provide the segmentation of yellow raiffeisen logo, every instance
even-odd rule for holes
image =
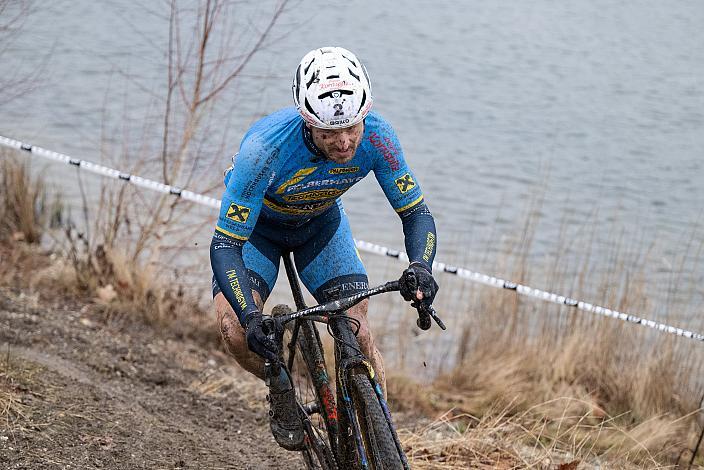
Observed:
[[[229,208],[225,217],[236,222],[242,223],[246,223],[247,220],[251,211],[248,207],[235,204],[236,203],[231,203]]]
[[[405,193],[411,189],[416,186],[416,184],[410,174],[407,173],[401,177],[396,179],[395,183],[401,193]]]
[[[313,200],[317,200],[335,198],[339,196],[345,192],[345,190],[337,189],[323,189],[321,190],[316,190],[308,191],[292,195],[288,195],[283,197],[284,201],[291,202]]]
[[[329,174],[333,175],[344,174],[355,173],[359,171],[361,167],[355,166],[351,167],[341,167],[333,168],[328,171]]]
[[[299,170],[288,180],[284,183],[277,189],[276,194],[282,194],[288,186],[298,183],[303,180],[307,176],[314,172],[318,167],[312,167],[310,168],[306,168]]]

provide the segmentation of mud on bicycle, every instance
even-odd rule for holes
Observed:
[[[359,323],[344,313],[347,309],[372,296],[399,290],[399,281],[392,281],[345,298],[335,300],[312,307],[306,307],[290,254],[283,257],[287,275],[298,311],[292,312],[285,306],[277,306],[265,321],[266,332],[282,346],[279,362],[265,361],[265,375],[270,388],[284,367],[296,394],[297,411],[303,422],[305,435],[302,451],[307,468],[336,469],[360,468],[365,469],[393,469],[410,468],[397,435],[384,394],[371,365],[360,349],[355,336]],[[329,377],[324,351],[315,322],[326,324],[328,332],[334,340],[334,380]],[[431,306],[415,302],[419,315],[416,325],[425,330],[430,328],[433,320],[444,330],[445,326]]]

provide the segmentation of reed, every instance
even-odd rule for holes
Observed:
[[[247,43],[240,43],[234,34],[241,19],[236,13],[237,5],[219,0],[214,0],[187,6],[179,2],[170,2],[167,8],[168,36],[165,40],[165,86],[144,119],[141,136],[129,135],[134,118],[126,110],[121,129],[103,128],[101,159],[111,166],[173,185],[207,193],[221,186],[221,171],[224,167],[225,141],[213,143],[210,135],[217,114],[213,112],[220,95],[232,91],[242,71],[268,40],[274,25],[288,2],[280,2],[268,16],[259,19]],[[199,318],[206,314],[198,302],[203,297],[194,295],[199,290],[191,285],[195,276],[189,273],[194,263],[188,257],[194,252],[193,239],[214,226],[212,213],[208,219],[197,213],[198,206],[169,195],[146,194],[120,182],[102,182],[98,188],[90,188],[79,172],[77,187],[82,204],[63,225],[63,255],[69,262],[63,271],[60,285],[65,291],[90,297],[111,316],[138,315],[150,322],[177,326],[183,318]],[[110,144],[115,138],[121,131],[123,138],[117,146]]]
[[[413,311],[399,299],[372,302],[371,317],[384,319],[376,335],[395,373],[388,372],[388,391],[393,410],[436,419],[424,426],[402,426],[400,433],[414,468],[516,468],[560,465],[564,470],[586,464],[658,468],[689,462],[704,465],[704,458],[696,456],[697,441],[704,427],[701,390],[704,373],[704,353],[698,344],[628,324],[517,296],[514,292],[473,285],[438,274],[442,289],[436,303],[448,322],[450,338],[437,332],[421,333],[413,325]],[[179,272],[171,267],[176,256],[190,249],[187,241],[213,224],[212,218],[186,226],[185,219],[194,207],[167,196],[148,197],[127,185],[104,184],[96,207],[84,197],[81,220],[63,221],[64,248],[49,269],[32,271],[30,282],[89,299],[107,314],[128,321],[133,317],[180,330],[184,335],[201,334],[212,347],[217,330]],[[194,28],[181,27],[179,10],[171,10],[166,94],[159,103],[162,110],[158,159],[146,141],[136,146],[141,152],[105,150],[103,157],[121,168],[207,193],[216,186],[192,165],[208,142],[208,117],[218,95],[228,87],[264,42],[282,9],[276,11],[251,50],[244,52],[235,64],[227,62],[228,47],[211,53],[212,29],[227,25],[223,2],[206,2],[197,13]],[[638,242],[634,248],[643,254],[634,262],[625,254],[639,238],[613,227],[610,244],[597,244],[594,226],[576,227],[565,220],[549,258],[536,265],[531,257],[535,229],[540,223],[540,194],[526,212],[531,215],[516,228],[492,266],[493,275],[666,321],[675,304],[651,299],[648,279],[657,248]],[[37,243],[56,211],[47,201],[42,182],[31,178],[27,168],[3,157],[0,199],[0,239]],[[695,297],[696,285],[679,274],[700,264],[704,247],[698,227],[693,227],[667,286],[668,298]],[[21,412],[14,391],[0,388],[0,412]],[[683,318],[695,318],[692,328],[702,330],[704,320],[686,311]],[[398,265],[384,269],[387,280],[399,275]],[[609,260],[609,268],[596,270],[595,258]],[[175,46],[182,43],[184,51],[201,51],[182,55]],[[220,165],[202,160],[200,168]],[[18,251],[9,250],[7,255],[17,259]],[[211,149],[210,155],[219,156],[224,152]],[[200,275],[210,277],[204,265]],[[176,36],[188,30],[189,38]],[[576,256],[575,245],[584,249]]]
[[[38,243],[41,238],[43,225],[45,226],[51,210],[50,204],[48,204],[43,179],[39,176],[32,177],[27,164],[21,163],[12,157],[9,151],[3,150],[0,154],[0,184],[3,189],[0,193],[0,240],[24,241],[28,243]]]
[[[687,463],[697,452],[697,441],[704,427],[701,386],[704,375],[704,352],[698,343],[630,324],[519,296],[516,292],[471,285],[439,273],[442,290],[437,302],[439,311],[446,314],[455,333],[448,347],[446,333],[416,331],[410,314],[399,334],[399,349],[408,349],[409,340],[425,362],[435,361],[432,370],[443,370],[436,376],[426,374],[422,384],[409,378],[419,375],[419,361],[394,354],[396,345],[385,340],[386,358],[393,363],[396,375],[388,378],[390,398],[395,410],[421,410],[427,415],[444,417],[428,429],[408,434],[410,444],[429,439],[428,446],[443,448],[444,456],[460,457],[444,448],[445,443],[432,439],[437,427],[449,430],[456,417],[472,430],[454,435],[448,442],[461,442],[456,451],[475,462],[490,462],[485,466],[500,465],[489,458],[492,452],[475,455],[464,447],[483,431],[482,425],[492,421],[515,431],[497,441],[517,439],[524,445],[545,445],[549,455],[567,454],[582,462],[601,460],[650,468]],[[611,266],[595,276],[589,239],[594,239],[592,230],[581,226],[581,257],[573,256],[574,233],[562,233],[553,259],[543,263],[547,274],[530,264],[532,229],[539,221],[526,222],[495,263],[497,276],[667,322],[679,323],[690,317],[690,327],[696,330],[701,322],[693,310],[675,319],[658,313],[675,311],[674,298],[692,299],[691,286],[681,280],[671,283],[664,304],[647,289],[654,247],[642,247],[643,254],[634,262],[625,254],[629,240],[622,235],[615,237],[605,257]],[[701,262],[701,247],[691,244],[688,251],[681,254],[681,262],[697,267]],[[541,466],[540,461],[501,451],[497,455],[514,455],[508,467]],[[383,310],[385,318],[393,311],[403,312],[404,307],[394,300],[374,307],[373,317]],[[420,468],[441,468],[433,450],[426,450],[423,458],[417,462]],[[458,304],[442,296],[467,299]],[[692,460],[701,464],[704,460],[700,455]],[[527,211],[536,219],[538,211]],[[457,468],[468,463],[460,459]],[[565,259],[574,265],[565,267]]]

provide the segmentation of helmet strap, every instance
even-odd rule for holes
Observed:
[[[328,159],[322,150],[315,145],[312,134],[309,124],[304,121],[304,125],[302,127],[302,133],[304,142],[309,151],[313,154],[312,162],[317,162]]]

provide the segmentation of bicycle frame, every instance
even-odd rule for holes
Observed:
[[[337,383],[345,415],[353,431],[357,451],[362,468],[369,468],[368,458],[364,448],[362,433],[353,405],[348,382],[349,374],[354,370],[361,370],[365,372],[378,400],[394,440],[400,458],[404,468],[410,468],[397,435],[383,391],[376,379],[376,375],[371,364],[362,353],[355,336],[343,314],[345,310],[365,298],[381,293],[399,290],[398,282],[389,282],[382,286],[346,298],[309,308],[305,305],[300,284],[290,254],[286,253],[283,257],[287,276],[298,312],[283,315],[276,320],[282,324],[296,320],[327,321],[335,339],[336,353]],[[318,392],[325,410],[318,410],[326,415],[328,426],[328,434],[335,457],[340,461],[341,453],[341,443],[339,439],[338,411],[324,364],[321,364],[322,371],[312,377],[314,386]],[[301,321],[296,321],[288,348],[289,352],[288,369],[292,368],[298,336],[301,332]],[[435,319],[444,328],[433,309],[432,313],[422,312]],[[312,327],[316,334],[318,330]]]
[[[336,459],[339,459],[338,449],[339,435],[339,430],[337,410],[334,394],[330,386],[330,382],[324,362],[316,365],[318,372],[311,378],[318,394],[321,399],[321,405],[324,409],[318,410],[326,418],[328,436]],[[294,265],[291,257],[291,253],[284,253],[283,256],[284,265],[288,280],[293,296],[295,305],[297,310],[305,310],[307,307],[304,300],[302,291]],[[301,332],[302,322],[296,321],[294,327],[290,341],[288,345],[289,351],[287,367],[289,371],[292,371],[298,337]],[[313,323],[305,333],[312,335],[318,336],[318,332]]]

